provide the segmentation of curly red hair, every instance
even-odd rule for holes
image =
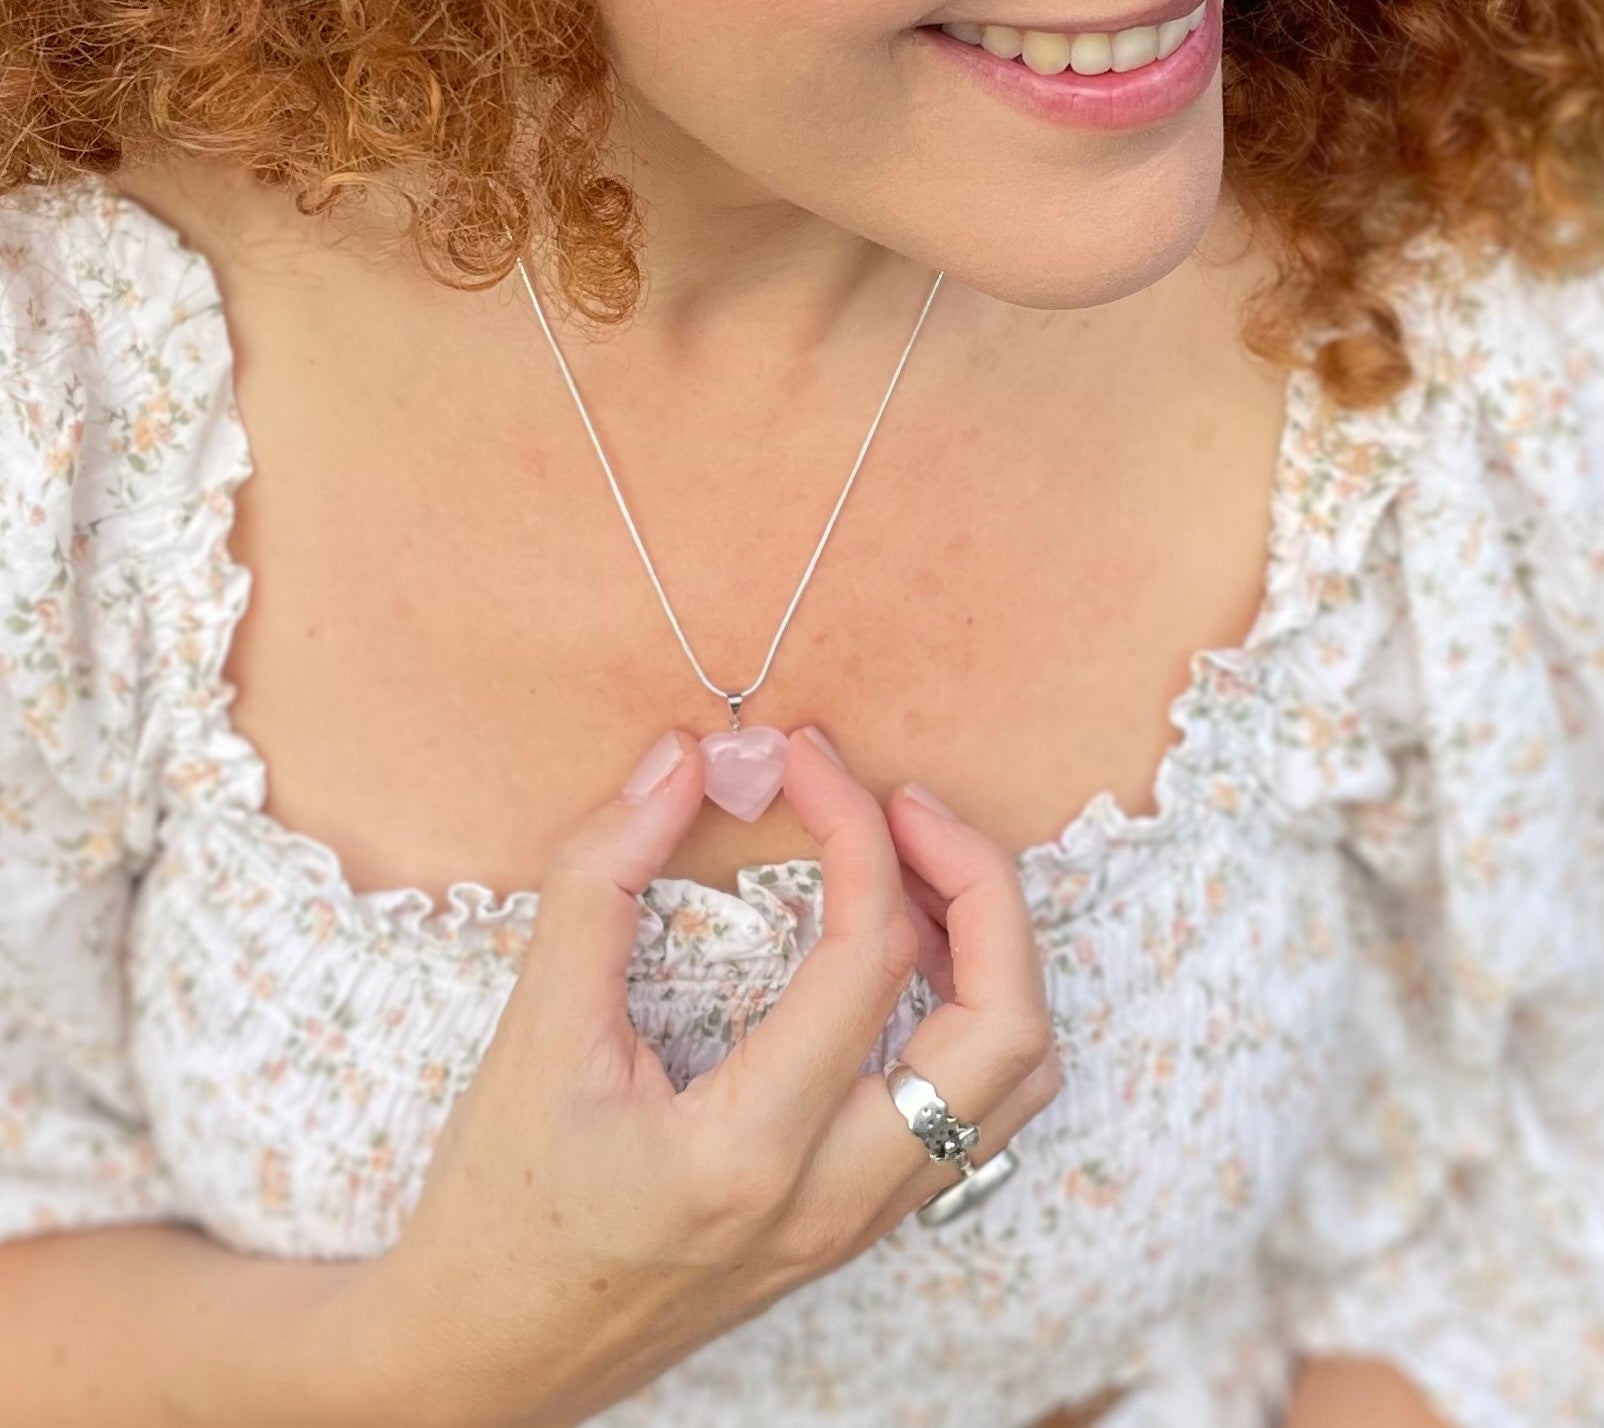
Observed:
[[[642,226],[633,193],[605,166],[612,75],[586,0],[194,0],[0,0],[0,189],[116,170],[126,160],[172,151],[222,160],[295,192],[304,211],[322,211],[380,184],[402,195],[411,210],[409,232],[432,275],[463,288],[498,282],[534,236],[552,241],[562,296],[594,322],[623,322],[640,299]],[[1411,378],[1406,334],[1386,294],[1416,235],[1442,233],[1474,253],[1509,252],[1539,271],[1561,273],[1604,261],[1604,8],[1595,0],[1226,0],[1227,181],[1253,218],[1274,230],[1287,257],[1278,282],[1253,305],[1245,335],[1258,353],[1284,363],[1312,362],[1334,398],[1355,406],[1386,400]]]

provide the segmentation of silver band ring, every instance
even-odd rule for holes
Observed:
[[[899,1059],[892,1059],[883,1071],[892,1102],[907,1122],[910,1132],[921,1142],[933,1164],[955,1164],[963,1177],[956,1183],[936,1193],[919,1208],[916,1218],[928,1227],[943,1224],[981,1203],[1017,1172],[1020,1162],[1012,1150],[1006,1148],[980,1166],[972,1165],[969,1152],[979,1144],[980,1127],[957,1119],[932,1084]]]

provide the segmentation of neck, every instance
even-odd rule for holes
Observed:
[[[765,368],[784,370],[865,335],[871,337],[917,311],[918,295],[928,291],[936,272],[778,197],[732,169],[662,118],[624,97],[614,122],[614,151],[626,156],[619,174],[638,197],[645,223],[642,296],[627,327],[626,344],[678,369],[726,363],[730,352],[762,353]],[[565,324],[579,341],[612,339],[576,318]],[[543,293],[554,290],[549,267],[540,281]]]

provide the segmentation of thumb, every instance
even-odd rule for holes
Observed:
[[[703,800],[705,773],[699,741],[681,730],[669,730],[648,748],[614,799],[589,813],[554,850],[548,859],[534,929],[519,982],[537,987],[546,1026],[554,1015],[579,1031],[602,1022],[627,1025],[623,985],[639,931],[639,895],[658,873],[691,826]]]
[[[909,914],[913,921],[919,938],[918,968],[942,1002],[950,1002],[956,999],[952,967],[952,955],[945,923],[947,902],[917,873],[903,864],[901,874]]]

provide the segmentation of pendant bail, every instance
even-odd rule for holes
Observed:
[[[740,732],[740,710],[744,696],[740,694],[729,694],[725,696],[729,705],[731,728],[732,732]]]

